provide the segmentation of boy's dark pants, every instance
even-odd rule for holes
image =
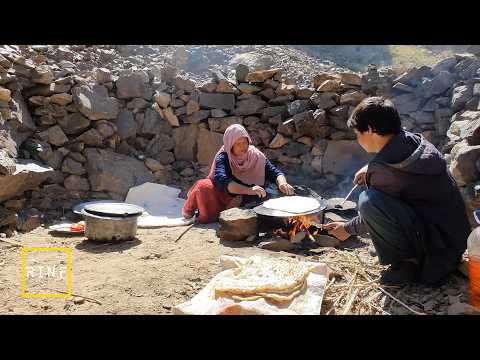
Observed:
[[[421,243],[422,225],[413,209],[403,201],[394,198],[380,191],[371,188],[361,192],[358,203],[358,208],[363,221],[371,237],[379,259],[380,264],[384,265],[397,263],[403,260],[416,258],[417,250]]]

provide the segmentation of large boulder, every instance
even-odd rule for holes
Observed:
[[[116,82],[117,93],[117,97],[121,99],[134,98],[143,98],[149,101],[152,97],[152,89],[149,84],[149,77],[147,72],[142,70],[133,70],[129,69],[121,72],[117,81]]]
[[[258,233],[257,215],[253,210],[249,209],[231,208],[220,213],[219,220],[220,227],[217,231],[217,235],[221,241],[239,241],[247,239],[250,236],[259,234]]]
[[[479,172],[476,166],[476,162],[480,157],[480,145],[470,146],[464,142],[461,142],[453,147],[451,154],[450,171],[457,182],[458,186],[464,186],[473,181],[477,180],[480,176]]]
[[[176,160],[193,161],[195,160],[196,153],[196,149],[198,133],[198,125],[192,124],[188,126],[184,126],[177,128],[173,130],[173,136],[175,143],[174,153]]]
[[[200,165],[210,165],[213,160],[215,155],[218,151],[223,145],[223,135],[219,133],[209,131],[205,129],[201,129],[198,133],[197,144],[197,159]]]
[[[39,186],[53,173],[53,169],[33,160],[23,160],[16,160],[16,167],[15,171],[12,175],[0,176],[0,202],[15,198],[21,195],[26,191],[38,189]]]
[[[147,168],[143,162],[131,157],[116,153],[109,149],[102,149],[88,148],[83,152],[87,159],[86,168],[92,191],[105,192],[111,193],[120,196],[125,197],[128,191],[131,187],[140,185],[146,182],[153,182],[154,178],[152,174]]]
[[[84,115],[91,120],[110,119],[114,119],[118,116],[119,108],[119,103],[117,99],[108,95],[108,91],[106,87],[102,85],[95,85],[91,86],[85,85],[72,88],[73,99],[79,110]]]
[[[430,80],[425,81],[420,88],[424,98],[429,98],[435,95],[438,95],[443,93],[447,90],[453,85],[456,80],[456,75],[452,74],[447,71],[441,71],[435,77]]]
[[[371,159],[371,155],[365,152],[355,140],[341,140],[337,141],[329,141],[322,161],[323,173],[326,174],[331,174],[351,177],[363,166]]]

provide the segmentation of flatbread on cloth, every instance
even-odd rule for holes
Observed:
[[[293,213],[303,213],[312,211],[317,209],[320,207],[320,203],[316,199],[308,197],[296,196],[285,196],[279,198],[271,199],[263,203],[263,207],[270,209],[283,211]]]
[[[246,297],[261,296],[265,297],[266,292],[285,296],[301,289],[311,269],[311,265],[299,261],[291,258],[274,258],[259,256],[252,256],[243,264],[239,268],[231,269],[232,273],[229,277],[221,278],[215,285],[215,297],[239,295]]]

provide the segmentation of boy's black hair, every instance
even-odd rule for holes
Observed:
[[[398,134],[402,129],[400,116],[393,103],[389,100],[379,96],[364,99],[354,110],[347,123],[348,127],[355,129],[360,132],[368,131],[369,125],[372,129],[372,131],[380,135]]]

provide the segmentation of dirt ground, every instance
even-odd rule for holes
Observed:
[[[27,234],[19,234],[12,238],[0,240],[0,314],[171,314],[173,306],[190,299],[220,271],[219,256],[224,255],[249,256],[256,254],[270,254],[274,256],[302,256],[306,254],[277,253],[260,249],[251,244],[243,242],[221,242],[214,233],[218,225],[194,226],[176,243],[177,237],[184,231],[185,227],[153,229],[139,229],[135,240],[114,244],[99,243],[87,241],[83,236],[52,236],[43,226]],[[346,265],[353,254],[360,254],[368,263],[366,268],[373,277],[380,268],[376,259],[369,250],[368,239],[354,249],[338,250],[331,248],[323,248],[315,254],[307,254],[311,260],[324,261],[331,264],[336,273],[327,286],[321,314],[339,314],[349,305],[349,314],[410,314],[414,311],[427,314],[447,314],[451,305],[457,302],[468,302],[468,284],[466,279],[460,275],[452,276],[450,283],[439,289],[430,289],[418,286],[410,286],[387,291],[410,308],[405,307],[380,290],[375,280],[363,286],[363,290],[344,289],[358,278],[357,270],[353,276]],[[21,281],[21,248],[1,240],[19,243],[26,247],[67,247],[72,249],[72,286],[73,298],[27,299],[20,297]]]

